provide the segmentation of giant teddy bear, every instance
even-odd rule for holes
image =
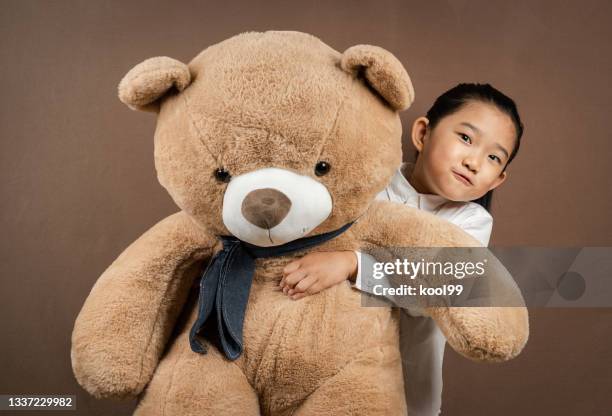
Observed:
[[[398,309],[361,307],[360,293],[345,283],[294,302],[278,290],[282,267],[310,250],[366,250],[370,247],[403,246],[478,246],[477,242],[453,225],[422,211],[374,199],[401,162],[401,127],[398,112],[411,104],[414,94],[407,72],[395,57],[380,47],[358,45],[339,53],[311,35],[295,32],[244,33],[205,49],[187,65],[167,57],[150,58],[130,70],[119,85],[119,98],[132,109],[158,112],[153,154],[159,179],[181,210],[161,221],[130,245],[98,279],[76,320],[72,338],[72,366],[78,382],[95,397],[140,397],[135,415],[404,415],[406,411],[398,343]],[[454,349],[469,359],[500,362],[518,355],[527,340],[528,326],[526,308],[467,308],[441,307],[428,309]],[[313,245],[263,256],[249,255],[260,249],[266,251],[325,235]],[[195,328],[204,313],[212,324]],[[208,264],[212,277],[197,278]],[[223,254],[225,263],[211,261]]]

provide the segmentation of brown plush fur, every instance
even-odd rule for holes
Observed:
[[[196,313],[197,292],[193,286],[198,270],[221,248],[216,236],[228,234],[221,217],[225,184],[216,181],[212,172],[222,167],[235,176],[266,167],[278,167],[312,177],[327,187],[334,203],[331,215],[310,234],[328,232],[358,218],[358,222],[337,238],[319,246],[314,250],[350,250],[378,246],[476,246],[476,242],[456,227],[427,213],[390,203],[372,202],[376,194],[387,184],[401,160],[401,127],[397,111],[408,106],[414,95],[408,76],[398,60],[381,48],[359,45],[341,54],[310,35],[294,32],[245,33],[208,48],[186,65],[169,58],[152,58],[133,68],[119,85],[119,98],[134,109],[159,111],[155,140],[155,162],[160,182],[168,191],[182,211],[158,223],[124,251],[95,284],[76,322],[73,334],[72,363],[79,384],[96,397],[141,396],[137,415],[290,415],[405,415],[406,411],[398,345],[398,310],[361,307],[360,294],[345,283],[295,302],[276,290],[285,264],[305,252],[282,257],[258,260],[244,323],[244,354],[232,363],[210,344],[206,356],[195,353],[189,348],[188,333]],[[518,354],[527,340],[528,326],[525,308],[441,309],[430,310],[455,350],[469,357],[484,360],[506,360]],[[329,175],[316,177],[313,167],[322,159],[332,165]]]

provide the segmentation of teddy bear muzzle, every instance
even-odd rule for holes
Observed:
[[[326,187],[313,178],[280,168],[264,168],[233,177],[227,187],[224,195],[222,216],[226,228],[236,237],[246,242],[259,246],[266,247],[280,245],[305,236],[329,217],[332,210],[332,198]]]

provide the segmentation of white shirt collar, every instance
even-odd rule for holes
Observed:
[[[396,201],[421,209],[431,212],[437,210],[440,206],[449,201],[442,196],[430,194],[422,194],[417,192],[407,179],[407,176],[410,176],[414,167],[414,163],[403,163],[399,169],[396,172],[388,188],[391,194],[389,197]]]

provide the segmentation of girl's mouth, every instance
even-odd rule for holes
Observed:
[[[471,186],[472,184],[470,180],[466,177],[454,171],[452,171],[453,174],[457,180],[461,182],[467,186]]]

